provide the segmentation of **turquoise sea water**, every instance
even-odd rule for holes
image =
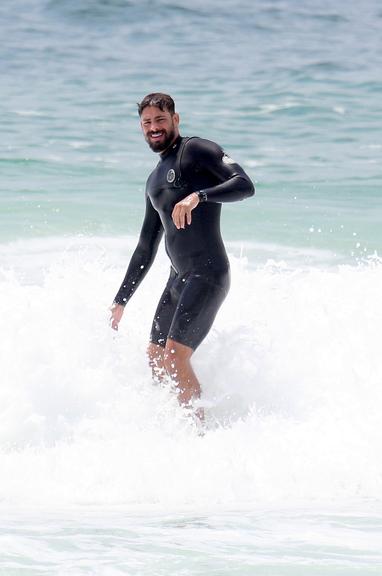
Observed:
[[[1,203],[3,240],[78,233],[109,235],[136,233],[140,223],[142,191],[147,174],[156,161],[140,135],[135,104],[148,92],[156,89],[170,92],[176,100],[184,134],[196,134],[216,140],[245,167],[258,184],[258,197],[249,209],[233,206],[225,211],[225,230],[228,238],[331,251],[341,257],[363,256],[378,251],[381,241],[380,223],[381,137],[381,7],[377,1],[366,1],[361,8],[355,3],[262,1],[254,2],[159,2],[95,1],[16,1],[1,6],[2,54],[2,84]]]
[[[321,576],[382,574],[382,462],[380,457],[382,396],[381,325],[382,166],[382,6],[377,0],[334,2],[327,0],[240,0],[234,2],[167,0],[13,0],[0,4],[0,119],[0,575],[200,575]],[[167,275],[168,262],[162,248],[155,264],[129,306],[118,335],[108,329],[108,308],[124,273],[141,225],[145,179],[157,161],[140,134],[135,102],[156,89],[173,95],[180,113],[182,135],[198,135],[217,141],[254,179],[258,193],[251,201],[223,206],[223,231],[232,263],[232,289],[207,340],[194,356],[210,430],[200,438],[168,389],[153,387],[143,357],[152,316]]]

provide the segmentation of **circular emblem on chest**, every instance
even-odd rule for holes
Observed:
[[[172,169],[170,169],[167,173],[167,182],[172,183],[175,181],[175,176],[176,178],[175,171]]]

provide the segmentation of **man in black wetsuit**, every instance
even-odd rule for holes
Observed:
[[[155,313],[148,349],[148,357],[155,376],[169,375],[178,387],[178,397],[181,404],[191,406],[193,400],[200,397],[201,388],[190,362],[192,354],[210,330],[217,312],[229,289],[230,280],[229,263],[220,233],[221,203],[240,200],[254,195],[254,186],[245,172],[214,142],[196,137],[188,138],[181,137],[179,133],[179,116],[175,111],[175,106],[171,97],[160,92],[147,95],[138,106],[141,125],[144,136],[151,149],[160,154],[159,163],[149,177],[146,186],[146,210],[138,244],[133,254],[124,279],[111,308],[111,325],[116,331],[126,305],[150,267],[155,257],[159,243],[164,232],[166,250],[171,262],[170,276]]]

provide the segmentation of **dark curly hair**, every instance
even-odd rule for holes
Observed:
[[[167,111],[171,114],[175,114],[175,105],[174,101],[171,96],[163,93],[151,93],[144,97],[142,101],[137,104],[139,116],[140,116],[145,108],[149,106],[154,106],[158,108],[163,111]]]

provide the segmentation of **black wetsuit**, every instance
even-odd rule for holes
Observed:
[[[241,200],[254,194],[254,186],[242,168],[227,156],[216,143],[196,137],[184,138],[179,136],[172,146],[162,154],[159,163],[149,177],[146,186],[146,210],[138,244],[131,259],[126,275],[114,301],[119,304],[125,305],[135,291],[154,260],[161,237],[165,233],[166,250],[171,262],[170,278],[160,300],[154,317],[150,341],[165,347],[167,337],[195,349],[207,334],[213,322],[217,312],[228,291],[230,282],[229,263],[220,232],[221,203]],[[204,191],[202,200],[192,212],[192,223],[183,229],[177,229],[171,216],[175,204],[191,193]]]

